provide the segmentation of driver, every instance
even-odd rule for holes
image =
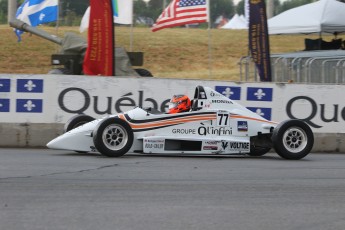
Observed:
[[[169,109],[168,113],[171,114],[183,112],[186,112],[190,110],[191,106],[191,102],[188,96],[184,95],[174,95],[170,101],[169,104]]]

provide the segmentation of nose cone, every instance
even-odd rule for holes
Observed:
[[[75,137],[77,135],[71,135],[71,133],[65,133],[50,141],[47,145],[48,148],[52,149],[73,150],[77,148],[77,146],[81,143],[76,142]]]
[[[93,142],[92,133],[96,125],[98,124],[99,120],[95,120],[95,121],[90,122],[76,128],[59,136],[51,141],[47,144],[47,147],[51,149],[69,150],[78,151],[82,151],[86,152],[91,151],[95,149],[94,146]]]
[[[66,145],[64,143],[62,136],[60,136],[56,138],[47,143],[47,145],[46,146],[51,149],[66,149]]]

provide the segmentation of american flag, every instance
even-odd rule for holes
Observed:
[[[208,18],[207,13],[207,0],[173,0],[163,12],[159,17],[156,22],[153,26],[151,30],[153,32],[157,31],[161,29],[172,27],[188,24],[199,23],[207,22]]]

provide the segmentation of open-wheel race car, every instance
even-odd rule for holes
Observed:
[[[87,115],[81,114],[74,116],[65,124],[64,133],[51,141],[46,146],[52,149],[58,149],[82,152],[97,152],[109,157],[119,157],[129,152],[149,154],[202,155],[238,155],[261,156],[267,153],[273,148],[277,154],[283,158],[296,160],[304,157],[309,154],[313,146],[314,140],[312,131],[306,123],[300,120],[288,120],[278,123],[267,120],[237,103],[208,87],[197,86],[194,93],[194,97],[191,101],[191,109],[187,112],[171,114],[158,111],[153,108],[143,108],[137,107],[124,113],[109,116],[99,119],[95,119]]]

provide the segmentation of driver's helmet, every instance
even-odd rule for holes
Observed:
[[[184,95],[174,95],[170,101],[169,104],[169,109],[168,113],[171,114],[183,112],[189,111],[191,107],[191,102],[188,96]]]

